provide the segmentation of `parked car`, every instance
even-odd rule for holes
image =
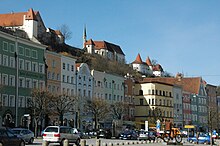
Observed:
[[[107,130],[103,129],[99,129],[97,132],[97,138],[103,138],[110,139],[112,136],[112,134],[110,130],[108,128]]]
[[[19,137],[23,139],[26,143],[32,144],[34,141],[34,134],[31,130],[23,128],[14,128],[12,129],[11,129],[16,136],[17,134],[17,137]]]
[[[66,139],[70,142],[68,143],[75,143],[76,145],[80,145],[80,136],[76,133],[72,127],[64,126],[47,126],[49,127],[45,128],[43,135],[43,140],[48,142],[51,143],[60,143],[60,145],[63,145],[65,139]]]
[[[138,137],[138,132],[134,130],[126,130],[122,132],[119,137],[121,139],[137,139]]]
[[[25,146],[25,141],[19,137],[16,136],[13,132],[14,131],[8,130],[10,129],[4,127],[0,127],[0,144],[3,146]]]
[[[200,144],[210,144],[210,135],[207,133],[199,133],[198,141],[195,133],[194,135],[189,137],[188,139],[187,137],[187,141],[191,143],[197,143],[198,142]],[[212,142],[215,142],[213,140],[212,138]]]
[[[150,140],[151,142],[151,140],[155,141],[156,137],[156,132],[152,131],[150,131],[140,130],[138,133],[138,138],[136,139],[141,140]]]

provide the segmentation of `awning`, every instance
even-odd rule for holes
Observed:
[[[188,129],[192,129],[196,127],[193,125],[185,125],[184,128]]]

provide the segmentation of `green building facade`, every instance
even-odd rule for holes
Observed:
[[[44,89],[46,76],[45,75],[45,68],[44,55],[46,47],[39,43],[35,43],[32,41],[14,35],[15,33],[9,31],[5,32],[4,30],[0,30],[0,125],[11,127],[21,126],[28,127],[28,123],[27,119],[30,114],[28,110],[28,101],[31,97],[31,91],[36,88]]]

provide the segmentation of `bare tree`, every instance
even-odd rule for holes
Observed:
[[[37,133],[38,125],[39,121],[43,120],[46,114],[48,114],[50,112],[49,108],[49,104],[51,100],[52,95],[48,92],[47,91],[33,90],[31,94],[32,98],[31,97],[28,101],[29,110],[30,108],[33,117],[35,128],[35,135],[37,138]]]
[[[162,113],[163,111],[158,107],[154,108],[151,110],[149,117],[150,115],[150,120],[149,120],[151,124],[156,124],[157,119],[158,120],[163,121]]]
[[[113,118],[118,120],[122,120],[124,114],[125,114],[127,107],[128,109],[128,104],[127,104],[123,102],[117,102],[111,105],[111,112],[113,116]]]
[[[65,113],[71,112],[75,111],[73,109],[76,101],[76,97],[72,96],[69,96],[64,94],[62,95],[54,96],[51,100],[51,109],[53,113],[53,115],[58,116],[59,116],[59,119],[60,125],[63,125],[63,118]]]
[[[66,41],[67,40],[68,40],[72,38],[72,33],[68,25],[64,24],[62,24],[59,28],[58,26],[58,30],[60,30]]]
[[[85,104],[85,108],[87,112],[91,113],[94,119],[95,125],[95,129],[97,129],[99,121],[102,119],[104,119],[107,114],[109,114],[110,110],[109,111],[109,107],[107,103],[107,102],[102,99],[96,98],[91,99],[93,100],[87,100]]]

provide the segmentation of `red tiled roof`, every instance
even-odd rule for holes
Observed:
[[[199,94],[200,86],[200,85],[202,82],[202,81],[201,77],[196,77],[184,78],[178,79],[178,76],[177,78],[165,77],[160,77],[156,78],[144,78],[142,82],[141,80],[140,83],[144,83],[155,82],[165,83],[169,84],[182,86],[184,92],[185,91],[190,92],[190,93]]]
[[[151,59],[150,61],[149,55],[146,60],[146,64],[149,66],[152,66]]]
[[[115,52],[119,54],[125,55],[120,47],[120,46],[114,44],[104,41],[92,41],[92,39],[91,39],[84,44],[88,45],[91,45],[92,42],[93,44],[94,45],[96,49],[105,49],[111,51],[111,52]]]
[[[86,41],[85,44],[86,45],[95,45],[92,39],[90,39]]]
[[[29,9],[29,11],[27,12],[22,12],[14,13],[14,12],[6,14],[0,14],[0,26],[8,26],[6,27],[15,26],[22,26],[23,24],[23,19],[25,14],[26,16],[25,18],[28,20],[36,20],[36,14],[39,12],[33,12],[33,9]]]
[[[137,64],[143,64],[140,54],[138,53],[137,57],[136,57],[135,61],[132,62],[133,65],[134,63]]]

